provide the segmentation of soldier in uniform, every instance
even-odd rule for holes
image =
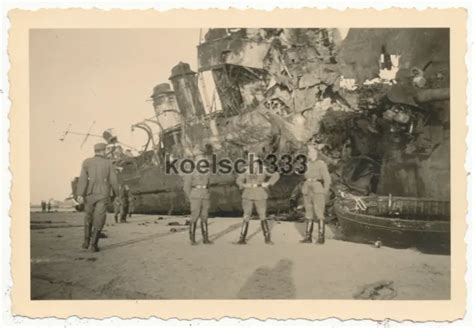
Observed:
[[[110,200],[111,188],[116,197],[119,191],[118,186],[117,176],[112,162],[105,157],[106,144],[100,143],[94,146],[95,156],[87,159],[83,163],[77,189],[78,199],[79,203],[85,203],[85,216],[84,220],[85,224],[84,244],[81,246],[86,249],[90,246],[90,250],[94,252],[99,251],[98,244],[98,240],[106,219],[106,208]]]
[[[129,196],[128,200],[129,202],[129,206],[128,217],[131,218],[133,213],[135,209],[135,199],[132,193],[129,190]]]
[[[115,197],[114,202],[113,200],[114,210],[114,215],[115,223],[117,223],[119,222],[119,218],[121,209],[120,197]],[[120,185],[119,188],[119,194],[120,192],[122,187]]]
[[[300,242],[305,243],[311,243],[314,221],[316,216],[318,224],[318,237],[317,242],[322,245],[325,241],[325,220],[324,216],[325,206],[325,198],[328,193],[331,182],[331,178],[326,163],[323,161],[318,159],[318,150],[311,144],[308,148],[308,154],[307,169],[305,173],[305,180],[302,189],[305,210],[306,222],[306,237]]]
[[[243,217],[240,238],[237,244],[246,244],[246,236],[248,231],[249,223],[253,211],[253,207],[255,207],[260,220],[263,233],[266,244],[272,244],[269,228],[266,215],[268,194],[267,192],[267,188],[274,185],[278,181],[280,176],[278,172],[269,173],[261,161],[257,160],[250,164],[245,173],[238,175],[236,182],[240,189],[243,190],[242,197]],[[250,165],[254,166],[252,171]]]
[[[121,203],[120,210],[120,222],[125,223],[126,223],[126,219],[128,214],[129,206],[129,189],[128,185],[124,184],[120,192],[120,205]]]
[[[210,200],[209,185],[210,177],[209,173],[200,173],[195,170],[191,173],[184,176],[184,191],[190,202],[190,209],[191,213],[189,231],[189,236],[191,245],[196,245],[195,234],[198,219],[200,218],[201,230],[204,244],[212,244],[213,242],[209,240],[208,223],[208,215],[210,204]],[[202,150],[196,147],[194,150],[194,158],[196,162],[206,159],[206,157],[202,151]]]

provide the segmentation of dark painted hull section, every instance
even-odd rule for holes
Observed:
[[[352,210],[350,202],[343,200],[336,201],[334,209],[346,240],[363,243],[373,243],[380,241],[383,245],[391,247],[400,248],[416,247],[423,251],[440,253],[449,253],[450,249],[450,233],[449,202],[397,197],[394,201],[395,206],[404,202],[407,204],[412,203],[416,205],[402,207],[394,210],[400,218],[380,215],[376,215],[377,209],[367,210],[370,214],[362,213]],[[387,197],[379,197],[377,202],[384,203],[388,203]],[[437,213],[429,213],[435,206],[437,209]],[[384,208],[379,208],[384,214]],[[427,217],[422,220],[422,216]],[[411,211],[407,208],[411,207]],[[420,212],[421,207],[423,212]]]
[[[153,214],[170,214],[177,215],[189,213],[189,203],[183,189],[182,177],[178,175],[166,175],[160,167],[154,166],[139,171],[139,174],[119,174],[119,179],[123,182],[129,185],[135,199],[134,205],[135,209],[134,213]],[[227,175],[212,175],[210,182],[210,193],[211,201],[210,214],[227,216],[232,215],[241,215],[242,211],[241,200],[241,192],[235,182],[237,176]],[[277,184],[269,189],[269,197],[267,207],[269,213],[275,213],[289,210],[289,199],[293,190],[301,180],[300,176],[294,175],[290,176],[282,175]]]

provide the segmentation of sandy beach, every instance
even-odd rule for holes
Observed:
[[[299,244],[305,224],[297,222],[270,221],[274,245],[265,245],[258,221],[251,221],[247,246],[232,244],[238,239],[241,218],[211,218],[209,222],[210,239],[214,241],[214,245],[202,245],[199,228],[197,232],[199,246],[190,246],[188,240],[188,227],[184,225],[186,216],[135,215],[125,224],[115,224],[112,214],[108,214],[107,222],[103,231],[107,237],[99,240],[100,252],[94,253],[81,249],[83,238],[83,213],[59,212],[55,213],[31,213],[31,298],[36,300],[47,299],[355,299],[406,299],[429,300],[450,298],[450,256],[444,255],[423,254],[414,249],[398,249],[346,242],[335,238],[338,232],[336,227],[328,226],[326,245]]]

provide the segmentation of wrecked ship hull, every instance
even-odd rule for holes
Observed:
[[[426,199],[402,197],[367,197],[362,198],[367,205],[367,211],[357,210],[355,200],[339,199],[335,202],[334,210],[343,232],[345,240],[362,243],[370,243],[374,244],[378,242],[386,246],[398,248],[414,247],[427,252],[450,253],[450,202],[430,199]]]
[[[134,197],[134,212],[154,214],[189,214],[189,203],[183,191],[182,178],[178,175],[166,175],[163,168],[165,153],[179,159],[193,158],[193,148],[211,146],[218,158],[243,159],[247,153],[283,155],[304,153],[306,144],[315,143],[319,145],[321,159],[328,163],[332,178],[331,190],[336,194],[341,191],[383,195],[395,194],[399,196],[450,199],[449,50],[449,29],[353,29],[344,37],[335,29],[210,29],[198,47],[198,73],[192,71],[188,63],[180,63],[171,70],[172,90],[167,83],[156,86],[152,97],[156,117],[133,125],[147,132],[148,141],[138,157],[115,160],[121,182],[128,184]],[[379,240],[387,246],[408,247],[416,245],[438,245],[449,248],[449,210],[443,220],[419,220],[412,217],[405,220],[372,213],[358,213],[350,210],[349,204],[337,201],[334,209],[348,240],[373,243]],[[211,176],[210,188],[211,200],[210,214],[221,216],[241,215],[241,194],[233,175]],[[301,176],[283,176],[270,190],[267,206],[269,213],[289,212],[292,200],[294,207]],[[151,131],[154,124],[159,126],[159,138]],[[213,82],[205,86],[203,82],[207,75]],[[387,199],[379,198],[381,206]],[[422,204],[424,199],[412,198]]]

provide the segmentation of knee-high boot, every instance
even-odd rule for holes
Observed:
[[[317,243],[320,244],[324,244],[325,242],[325,224],[324,220],[318,220],[318,238]]]
[[[91,243],[89,248],[91,252],[97,252],[99,251],[98,242],[100,235],[100,230],[94,227],[92,229]]]
[[[209,240],[208,235],[209,235],[208,230],[208,224],[207,220],[203,221],[202,219],[201,221],[201,229],[203,240],[203,244],[213,244],[213,242]]]
[[[314,223],[312,219],[307,219],[306,222],[305,238],[299,242],[303,243],[312,243],[312,236]]]
[[[246,244],[246,238],[248,230],[249,224],[249,222],[248,221],[244,221],[242,224],[240,236],[239,241],[236,243],[242,245]]]
[[[190,222],[189,231],[189,236],[191,245],[197,245],[195,238],[195,235],[197,223],[195,222]]]
[[[266,220],[262,220],[261,223],[261,225],[265,241],[266,244],[273,244],[273,242],[271,240],[270,230],[268,225],[268,221]]]
[[[84,226],[84,241],[82,245],[83,250],[84,249],[88,249],[90,244],[91,234],[91,229],[92,227],[90,223],[86,223]]]

